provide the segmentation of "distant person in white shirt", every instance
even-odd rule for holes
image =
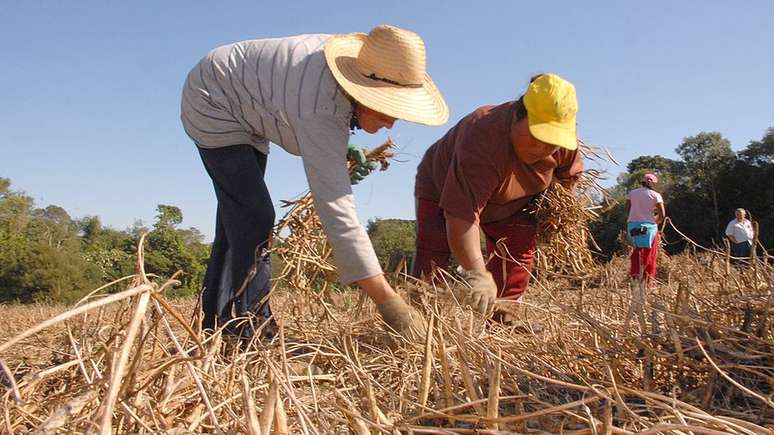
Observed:
[[[725,233],[731,244],[731,255],[735,257],[749,257],[751,253],[752,241],[754,237],[754,231],[751,222],[746,216],[746,211],[742,208],[738,208],[735,212],[736,217],[728,223]]]
[[[643,176],[641,180],[641,187],[633,190],[627,195],[627,208],[628,212],[627,227],[627,237],[634,247],[631,257],[630,277],[637,279],[647,278],[649,280],[655,279],[657,258],[659,242],[659,235],[657,223],[661,223],[666,215],[662,195],[654,190],[655,186],[658,182],[658,178],[655,174],[649,173]]]

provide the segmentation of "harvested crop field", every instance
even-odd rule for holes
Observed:
[[[403,280],[400,289],[420,290],[431,333],[412,344],[385,332],[370,302],[360,303],[356,292],[332,293],[325,299],[279,289],[273,295],[274,312],[282,328],[271,342],[235,343],[218,333],[204,337],[190,323],[196,300],[166,300],[165,283],[139,279],[132,287],[120,282],[79,305],[80,314],[62,307],[4,306],[0,310],[6,321],[0,349],[5,371],[2,432],[119,433],[558,433],[774,433],[774,349],[771,268],[728,267],[720,256],[687,254],[663,259],[658,286],[647,291],[644,304],[638,304],[638,287],[629,287],[627,258],[617,258],[585,280],[538,277],[522,302],[512,308],[522,321],[512,326],[489,325],[458,305],[446,288],[428,288]],[[48,320],[61,313],[68,319],[54,323]],[[46,320],[51,324],[44,329],[31,329]]]

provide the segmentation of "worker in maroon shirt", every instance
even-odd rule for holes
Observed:
[[[577,149],[576,121],[577,103],[574,85],[554,74],[542,74],[533,78],[525,94],[517,100],[494,106],[483,106],[461,120],[426,152],[418,168],[415,189],[417,221],[416,253],[412,270],[414,276],[430,280],[434,266],[446,269],[451,253],[462,268],[464,277],[470,286],[464,295],[465,302],[482,314],[492,314],[496,297],[516,301],[524,293],[529,281],[536,244],[537,222],[525,208],[533,197],[546,189],[554,178],[568,187],[573,185],[583,169],[582,158]],[[486,235],[487,254],[492,254],[499,240],[507,254],[485,260],[481,252],[480,230]],[[506,321],[504,313],[496,312],[495,320]]]

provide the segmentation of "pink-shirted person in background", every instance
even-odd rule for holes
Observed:
[[[643,176],[641,180],[641,187],[633,190],[627,195],[627,207],[628,211],[627,228],[627,236],[634,247],[631,257],[631,263],[630,276],[634,279],[640,279],[647,278],[648,282],[655,279],[659,239],[658,223],[662,222],[666,215],[662,195],[655,190],[655,186],[658,182],[658,178],[655,174],[649,173]]]

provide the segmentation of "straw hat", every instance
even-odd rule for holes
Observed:
[[[388,25],[380,25],[371,30],[370,34],[354,33],[332,36],[326,42],[324,50],[327,63],[338,84],[356,101],[374,110],[394,118],[427,125],[442,125],[448,120],[448,108],[441,94],[425,69],[426,54],[423,40],[415,33]]]

